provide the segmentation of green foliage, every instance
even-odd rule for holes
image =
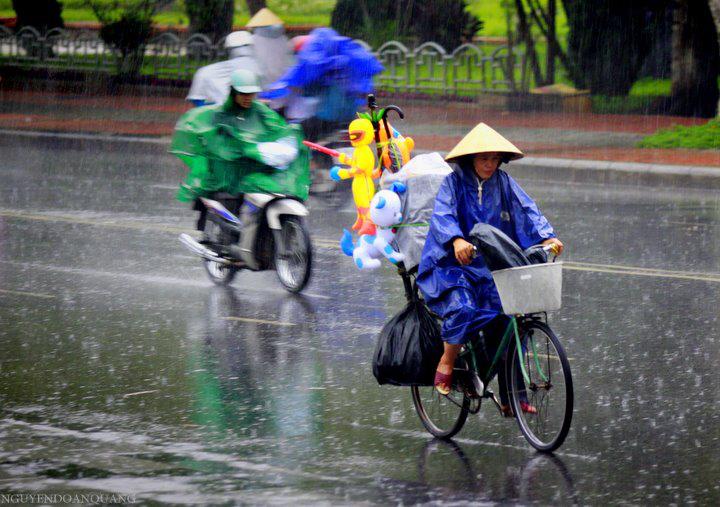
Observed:
[[[700,149],[720,149],[720,119],[713,119],[704,125],[690,126],[683,126],[677,125],[667,129],[661,129],[656,133],[645,138],[637,146],[645,148],[677,148]]]
[[[576,65],[579,72],[574,77],[577,88],[590,88],[592,93],[614,96],[626,95],[637,78],[644,61],[652,46],[653,39],[661,25],[665,11],[668,7],[668,0],[640,0],[633,2],[621,2],[614,0],[596,0],[592,2],[581,0],[564,0],[570,31],[568,42],[569,56]]]
[[[332,15],[331,26],[344,35],[364,40],[375,47],[389,40],[405,40],[412,39],[420,42],[431,41],[437,42],[450,52],[465,41],[470,39],[480,30],[482,23],[472,14],[468,12],[465,0],[437,0],[422,2],[411,0],[398,0],[392,3],[381,0],[338,0]]]
[[[95,15],[101,24],[100,36],[106,43],[119,51],[118,66],[118,71],[121,76],[133,76],[138,73],[142,64],[143,52],[143,46],[152,34],[152,18],[160,4],[160,0],[87,0]]]
[[[371,122],[376,129],[385,112],[385,108],[380,109],[375,109],[369,112],[358,112],[357,114],[358,118],[367,120]]]
[[[45,32],[54,28],[62,27],[63,23],[61,15],[62,5],[58,0],[12,0],[12,5],[16,14],[18,27],[29,26],[36,28],[41,32]]]
[[[642,78],[634,83],[629,94],[631,96],[645,96],[649,97],[670,96],[672,83],[670,79],[664,79]]]
[[[189,30],[194,33],[202,33],[207,35],[216,40],[232,31],[232,25],[234,10],[234,4],[233,0],[186,0],[184,2],[187,15],[190,20]]]
[[[507,37],[507,30],[506,15],[504,5],[508,0],[467,0],[467,10],[478,18],[484,22],[480,34],[484,36],[495,37]],[[556,24],[556,30],[559,38],[562,42],[566,39],[568,32],[568,28],[567,19],[561,2],[559,1]],[[539,44],[539,31],[535,35]]]

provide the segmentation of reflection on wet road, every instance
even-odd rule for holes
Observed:
[[[720,275],[720,201],[717,194],[679,189],[594,186],[521,179],[567,244],[564,308],[550,318],[569,352],[576,386],[576,410],[569,438],[554,458],[533,453],[516,427],[488,405],[470,419],[454,443],[434,442],[422,429],[407,389],[376,385],[371,372],[371,355],[379,328],[404,304],[400,280],[390,267],[362,274],[336,249],[342,226],[354,220],[350,207],[335,212],[312,200],[310,226],[316,249],[316,270],[304,296],[292,296],[283,290],[272,273],[241,273],[230,289],[212,287],[198,261],[185,253],[175,237],[193,225],[192,212],[172,199],[182,166],[153,147],[84,150],[67,140],[21,145],[1,141],[3,185],[0,190],[0,492],[115,492],[168,503],[419,503],[446,502],[570,504],[720,502],[720,426],[718,390]]]

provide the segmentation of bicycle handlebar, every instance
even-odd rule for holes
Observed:
[[[551,253],[556,257],[560,254],[556,253],[558,252],[558,248],[557,244],[553,243],[551,244],[542,246],[542,250],[547,253]],[[473,245],[472,244],[473,248],[472,258],[474,259],[478,254],[478,250],[477,246]]]

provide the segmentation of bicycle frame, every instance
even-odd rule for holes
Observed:
[[[479,369],[474,348],[471,341],[468,341],[460,355],[461,359],[469,355],[472,369],[478,376],[486,387],[492,377],[492,374],[500,359],[509,347],[511,340],[514,338],[517,349],[522,351],[523,345],[519,330],[525,320],[532,320],[537,319],[539,314],[531,314],[533,315],[514,316],[510,316],[510,321],[504,333],[497,351],[486,374],[483,376]],[[402,277],[406,299],[410,302],[417,294],[412,278],[412,273],[406,270],[402,262],[398,266],[398,274]],[[533,360],[543,381],[547,383],[548,379],[540,364],[534,342],[531,341]],[[530,385],[531,381],[527,372],[523,361],[520,361],[521,370],[525,383]],[[521,323],[519,327],[518,323],[519,319]],[[477,393],[482,395],[485,393]]]
[[[518,320],[515,316],[511,316],[496,353],[484,377],[478,368],[475,350],[471,340],[466,344],[464,350],[460,352],[460,357],[470,357],[470,362],[473,370],[482,380],[486,387],[492,377],[493,372],[503,354],[507,351],[512,339],[514,338],[517,349],[522,351],[523,345],[519,331]],[[547,377],[543,371],[539,361],[537,352],[533,341],[531,341],[533,360],[543,381],[547,382]],[[521,370],[526,385],[531,383],[530,377],[527,373],[524,363],[520,361]],[[524,316],[520,319],[533,319],[529,316]]]

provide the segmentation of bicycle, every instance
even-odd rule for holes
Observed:
[[[524,437],[539,452],[552,452],[562,445],[570,429],[573,409],[573,385],[569,362],[562,344],[547,323],[547,311],[559,309],[562,263],[544,263],[492,272],[509,322],[490,366],[481,371],[481,362],[477,355],[476,346],[471,339],[461,350],[454,369],[451,393],[443,396],[432,386],[411,386],[414,406],[425,429],[435,437],[447,440],[456,435],[463,427],[469,414],[478,414],[484,399],[491,399],[502,415],[501,403],[487,386],[496,373],[504,373],[512,412]],[[400,267],[399,273],[403,279],[407,300],[417,294],[411,274]],[[550,278],[555,278],[549,303],[547,291],[548,273]],[[537,408],[537,413],[525,412],[521,406],[525,402]],[[506,372],[495,371],[505,355]]]

